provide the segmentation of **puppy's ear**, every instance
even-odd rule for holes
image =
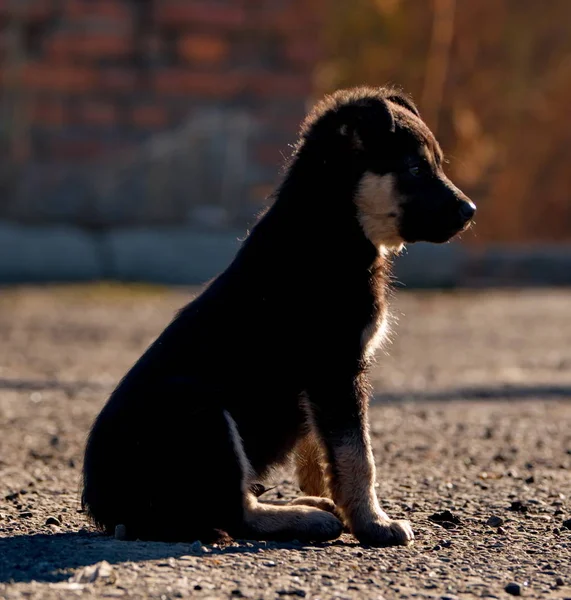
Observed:
[[[387,97],[389,101],[399,105],[413,113],[415,115],[420,118],[420,114],[418,109],[410,97],[409,97],[403,93],[394,93]]]
[[[354,147],[362,149],[374,143],[384,134],[395,132],[395,121],[389,103],[383,99],[377,99],[366,98],[341,107],[338,112],[338,116],[341,122],[339,133],[350,138]]]

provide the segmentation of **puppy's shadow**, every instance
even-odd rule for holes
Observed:
[[[224,547],[209,546],[207,554],[197,550],[194,545],[186,543],[134,542],[123,542],[96,533],[82,532],[69,532],[71,533],[18,535],[10,537],[0,538],[0,583],[37,581],[54,583],[68,580],[73,570],[105,560],[111,564],[165,559],[191,555],[199,557],[227,554],[256,553],[268,548],[295,549],[313,548],[327,545],[323,544],[310,545],[297,542],[280,543],[274,542],[240,542]]]

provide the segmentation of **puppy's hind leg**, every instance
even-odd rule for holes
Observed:
[[[249,538],[260,540],[274,540],[283,541],[296,539],[302,541],[326,541],[336,539],[343,532],[343,523],[332,513],[312,506],[292,505],[281,506],[261,503],[252,495],[248,495],[245,502],[245,520],[244,535]]]
[[[240,532],[230,532],[235,536],[249,539],[286,541],[296,539],[302,541],[325,541],[335,539],[342,533],[343,527],[342,523],[330,512],[311,506],[274,505],[261,503],[249,489],[252,469],[243,447],[237,425],[227,410],[225,414],[236,455],[240,463],[244,477],[242,486],[244,509],[243,525]]]
[[[296,472],[300,489],[306,495],[295,499],[289,504],[294,505],[312,506],[332,513],[342,521],[342,517],[330,495],[326,478],[324,453],[315,432],[310,431],[299,441],[295,449],[295,458]]]
[[[299,486],[302,492],[308,496],[321,497],[326,497],[330,496],[325,476],[324,459],[324,454],[316,435],[311,431],[301,438],[295,449],[295,460],[296,470]]]

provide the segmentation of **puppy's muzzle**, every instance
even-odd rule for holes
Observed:
[[[459,211],[459,215],[463,225],[467,225],[473,218],[476,212],[476,206],[469,200],[462,200],[460,206]]]

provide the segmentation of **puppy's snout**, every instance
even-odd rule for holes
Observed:
[[[476,207],[471,201],[467,200],[462,200],[459,210],[461,218],[466,222],[470,221],[473,217],[476,211]]]

